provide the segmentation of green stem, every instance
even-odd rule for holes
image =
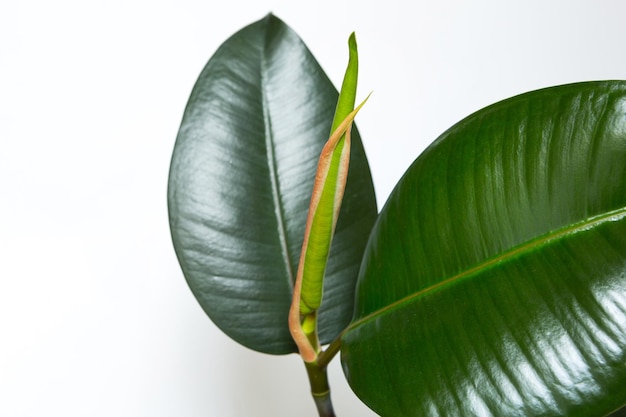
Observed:
[[[324,368],[327,367],[330,362],[339,351],[341,346],[341,334],[336,339],[331,342],[325,350],[319,353],[317,361],[317,365]]]
[[[305,364],[311,387],[311,392],[320,417],[336,417],[333,408],[330,393],[330,388],[328,383],[327,370],[326,366],[321,367],[316,363],[309,363],[305,362]]]

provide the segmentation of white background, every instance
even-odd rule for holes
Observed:
[[[337,86],[346,64],[348,34],[356,30],[361,56],[360,97],[375,92],[357,120],[369,156],[379,201],[382,205],[397,179],[424,147],[455,122],[485,105],[531,89],[583,80],[626,79],[626,3],[622,0],[436,1],[427,2],[318,0],[314,2],[245,0],[144,0],[70,1],[19,0],[0,5],[0,416],[108,417],[315,416],[303,368],[297,356],[275,357],[252,352],[227,339],[206,317],[187,288],[174,256],[167,223],[166,188],[169,159],[182,113],[195,79],[216,48],[232,33],[273,11],[302,37]],[[329,370],[339,417],[374,415],[351,394],[336,359]]]

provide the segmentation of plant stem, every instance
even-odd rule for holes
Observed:
[[[315,362],[309,363],[305,362],[305,364],[311,387],[311,392],[320,417],[336,417],[333,408],[330,393],[330,388],[328,383],[327,370],[327,365],[320,366]]]
[[[328,345],[327,349],[320,352],[318,356],[317,362],[317,366],[325,368],[339,351],[341,346],[341,338],[340,340],[341,335],[340,335],[333,341]]]

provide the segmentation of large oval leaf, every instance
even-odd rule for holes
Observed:
[[[602,416],[626,404],[626,82],[596,82],[555,87],[522,95],[481,110],[448,130],[415,161],[390,196],[372,233],[359,277],[354,321],[342,338],[342,363],[351,387],[372,409],[384,416]]]
[[[203,308],[217,325],[231,337],[246,346],[263,352],[280,354],[297,351],[288,329],[288,311],[301,248],[308,206],[320,151],[328,138],[338,94],[309,51],[295,33],[276,17],[270,15],[235,34],[222,45],[205,67],[192,92],[178,135],[171,165],[168,196],[171,230],[176,253],[190,287]],[[332,340],[349,323],[353,309],[354,287],[363,250],[377,211],[370,172],[358,134],[354,131],[352,157],[345,196],[330,255],[324,289],[324,301],[318,323],[322,343]]]

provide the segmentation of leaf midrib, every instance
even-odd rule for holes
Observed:
[[[292,292],[295,280],[294,271],[291,262],[289,251],[288,238],[285,223],[286,223],[280,196],[277,170],[271,119],[269,111],[269,103],[266,92],[267,64],[266,51],[269,40],[268,29],[268,22],[266,19],[264,42],[261,53],[261,84],[260,88],[262,104],[265,140],[266,155],[272,192],[272,198],[274,206],[274,212],[276,216],[277,232],[281,248],[281,252],[285,265],[288,286]]]
[[[526,253],[532,252],[557,240],[598,227],[608,222],[613,222],[623,220],[626,216],[626,206],[603,214],[590,217],[580,222],[560,228],[501,253],[471,267],[457,274],[428,287],[406,296],[359,319],[352,323],[344,330],[344,334],[402,305],[416,299],[437,291],[446,286],[480,272],[500,263],[504,263]]]

